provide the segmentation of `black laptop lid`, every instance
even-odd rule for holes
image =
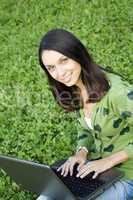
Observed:
[[[49,196],[54,199],[55,197],[59,200],[75,200],[75,198],[71,192],[69,190],[55,174],[51,169],[49,166],[40,164],[34,162],[23,160],[18,159],[11,157],[0,155],[0,168],[1,168],[10,176],[11,176],[14,181],[19,185],[29,191],[37,194],[38,196],[43,193],[47,196]]]

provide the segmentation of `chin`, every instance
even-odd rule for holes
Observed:
[[[64,84],[68,87],[74,86],[73,85],[73,84]]]
[[[63,83],[67,86],[70,87],[75,85],[77,83],[75,82],[71,81],[67,83]]]

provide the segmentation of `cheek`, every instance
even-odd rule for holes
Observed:
[[[79,73],[81,70],[81,68],[79,64],[74,62],[75,63],[71,63],[68,67],[68,69],[75,73]]]
[[[50,76],[52,76],[52,78],[57,79],[57,75],[56,71],[52,72],[49,72]]]
[[[81,66],[79,64],[74,66],[74,71],[75,75],[79,76],[81,72]]]

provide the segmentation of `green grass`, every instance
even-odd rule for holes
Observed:
[[[32,160],[42,163],[51,163],[58,159],[61,159],[70,155],[74,152],[77,131],[75,126],[76,120],[73,113],[66,114],[55,102],[52,95],[49,90],[46,77],[38,63],[38,47],[41,37],[49,30],[53,28],[64,28],[74,33],[84,44],[88,49],[96,62],[103,66],[110,66],[113,70],[122,74],[129,82],[133,83],[132,46],[133,33],[132,32],[132,0],[66,0],[48,0],[0,0],[0,154],[12,155],[20,158]],[[24,200],[22,199],[31,200],[37,197],[25,191],[21,191],[9,177],[2,170],[0,173],[0,200]]]

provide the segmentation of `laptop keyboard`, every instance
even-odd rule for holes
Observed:
[[[65,177],[61,175],[61,171],[58,172],[56,167],[52,168],[53,170],[56,174],[70,190],[76,197],[80,197],[82,198],[90,195],[91,194],[105,183],[105,182],[99,179],[98,178],[98,177],[94,179],[92,179],[92,177],[94,173],[95,172],[92,172],[82,179],[80,177],[76,177],[77,173],[78,173],[77,168],[78,165],[76,164],[74,167],[73,171],[73,175],[71,177],[69,173],[66,177]]]

